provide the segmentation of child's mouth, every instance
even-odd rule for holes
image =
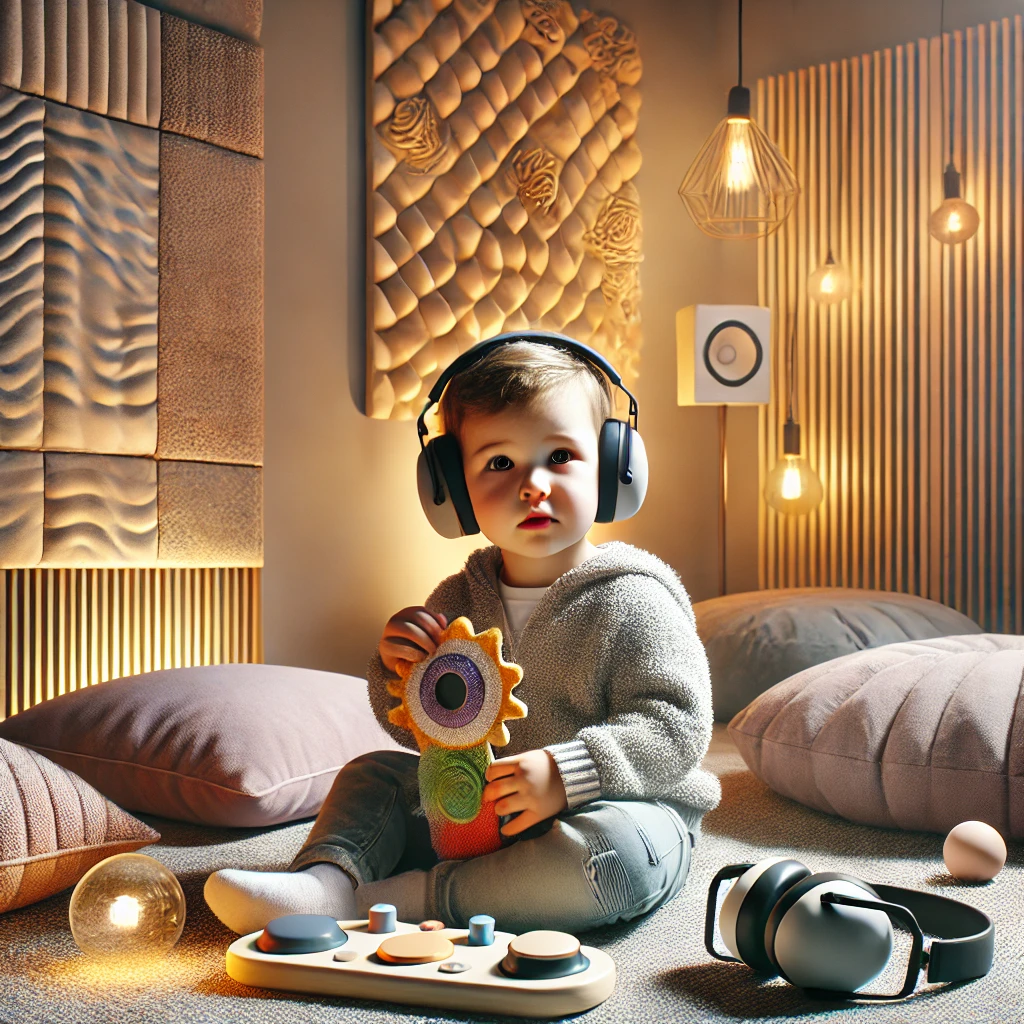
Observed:
[[[547,516],[531,516],[519,524],[517,528],[526,529],[542,529],[546,528],[552,523],[557,521]]]

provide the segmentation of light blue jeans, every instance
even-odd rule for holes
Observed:
[[[534,827],[496,852],[467,860],[439,862],[431,847],[427,820],[419,811],[418,756],[400,751],[379,751],[356,758],[341,770],[304,846],[289,868],[294,871],[319,862],[332,862],[347,872],[358,886],[413,869],[426,870],[428,914],[452,926],[467,927],[470,915],[484,913],[494,916],[498,929],[518,933],[540,927],[577,932],[646,914],[674,897],[687,879],[694,836],[678,810],[663,802],[597,800]]]

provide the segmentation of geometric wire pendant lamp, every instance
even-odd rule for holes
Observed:
[[[730,90],[727,114],[707,140],[688,170],[678,192],[697,227],[712,237],[732,239],[751,239],[771,235],[793,211],[800,187],[788,162],[765,133],[751,118],[750,90],[742,85],[742,0],[738,0],[738,84]]]

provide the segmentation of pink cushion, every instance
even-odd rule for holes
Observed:
[[[978,634],[892,644],[851,654],[797,673],[759,696],[729,722],[729,732],[751,770],[776,792],[819,810],[866,824],[945,833],[961,821],[975,819],[989,823],[1007,837],[1024,838],[1024,636]]]
[[[30,747],[80,775],[121,807],[201,824],[232,826],[264,826],[316,815],[340,767],[365,751],[398,747],[373,717],[363,679],[313,670],[263,665],[236,664],[167,670],[115,680],[49,700],[0,723],[0,736]]]
[[[0,739],[0,913],[35,902],[72,886],[95,864],[115,854],[131,852],[161,839],[159,833],[112,804],[80,778],[37,753]]]

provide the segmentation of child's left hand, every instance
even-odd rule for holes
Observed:
[[[484,801],[495,801],[495,811],[499,816],[518,813],[516,818],[500,829],[504,836],[513,836],[548,818],[555,816],[567,807],[567,798],[560,774],[552,756],[546,750],[532,750],[520,754],[496,760],[489,765],[484,773],[487,783],[483,791]]]

